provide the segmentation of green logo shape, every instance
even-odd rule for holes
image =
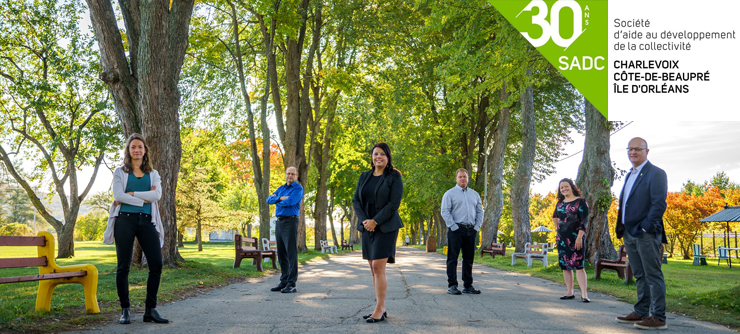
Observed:
[[[550,62],[608,119],[608,10],[607,0],[489,0],[500,13]]]

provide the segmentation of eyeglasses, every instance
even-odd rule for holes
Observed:
[[[644,150],[646,150],[646,148],[636,147],[638,148],[632,147],[634,148],[627,147],[629,148],[626,148],[629,154],[629,152],[640,152]]]

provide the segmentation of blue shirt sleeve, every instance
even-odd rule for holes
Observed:
[[[284,196],[288,196],[288,198],[282,201],[277,202],[276,206],[287,207],[293,206],[299,204],[303,196],[303,187],[298,184],[294,184],[296,185],[290,188],[287,192],[280,195],[277,198]]]
[[[279,199],[280,195],[278,195],[281,191],[283,187],[284,186],[280,186],[272,195],[267,197],[266,202],[271,205],[279,202]],[[273,195],[275,195],[276,196],[271,196]]]

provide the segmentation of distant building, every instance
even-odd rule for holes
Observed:
[[[235,237],[236,231],[232,229],[233,230],[223,230],[213,231],[209,233],[209,241],[212,242],[233,242]]]

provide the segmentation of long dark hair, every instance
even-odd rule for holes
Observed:
[[[560,184],[563,182],[567,182],[570,186],[572,190],[573,195],[578,197],[582,196],[578,188],[572,180],[568,178],[564,178],[558,182],[558,187],[557,196],[558,202],[563,202],[565,198],[565,196],[561,193],[560,188]]]
[[[388,174],[394,171],[400,175],[400,171],[394,168],[392,162],[392,158],[391,151],[389,145],[383,142],[379,143],[377,143],[371,148],[369,152],[371,156],[370,163],[371,161],[371,166],[373,169],[375,168],[372,157],[372,152],[373,152],[375,148],[381,148],[384,152],[388,158],[388,162],[384,170],[384,173]]]
[[[149,155],[149,148],[144,138],[141,134],[135,133],[130,135],[126,142],[124,157],[123,167],[122,168],[124,172],[128,173],[132,173],[134,169],[132,165],[132,160],[131,155],[129,149],[130,145],[133,140],[140,140],[143,144],[145,149],[145,153],[142,159],[142,163],[139,169],[144,173],[150,173],[153,169],[150,162]]]

